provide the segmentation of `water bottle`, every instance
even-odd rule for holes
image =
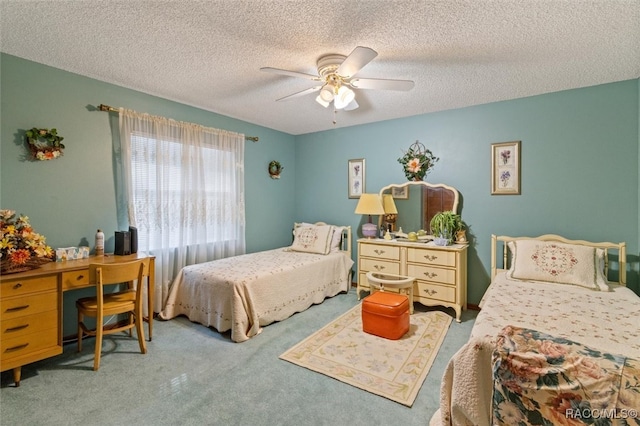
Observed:
[[[100,256],[104,255],[104,234],[102,230],[98,229],[95,238],[95,254],[96,256]]]

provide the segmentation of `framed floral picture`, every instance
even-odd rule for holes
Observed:
[[[365,191],[365,159],[353,159],[348,161],[348,198],[359,198]]]
[[[492,165],[491,170],[491,195],[519,195],[521,191],[520,155],[521,141],[510,141],[512,142],[497,143],[491,144]]]

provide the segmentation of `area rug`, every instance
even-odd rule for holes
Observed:
[[[407,406],[411,407],[431,367],[452,320],[451,316],[439,311],[417,312],[410,316],[410,331],[399,340],[389,340],[362,332],[361,303],[353,308],[281,355],[282,359]]]

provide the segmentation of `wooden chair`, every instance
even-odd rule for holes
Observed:
[[[101,354],[103,335],[129,330],[129,335],[132,336],[132,327],[136,328],[141,353],[146,354],[147,350],[144,335],[142,301],[144,270],[145,265],[141,259],[131,262],[112,264],[91,264],[89,268],[89,279],[91,283],[96,285],[97,296],[78,299],[76,305],[78,312],[78,352],[82,352],[82,340],[85,335],[96,336],[94,364],[93,371],[99,370]],[[128,320],[126,324],[117,326],[112,328],[104,326],[104,317],[118,314],[128,314]],[[119,283],[128,283],[127,289],[114,293],[104,294],[104,286]],[[96,318],[96,330],[89,329],[83,322],[85,316]],[[137,285],[134,287],[133,281],[137,281]]]

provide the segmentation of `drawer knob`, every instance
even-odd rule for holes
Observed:
[[[435,290],[425,289],[424,292],[428,294],[426,295],[432,296],[436,294],[438,292]]]
[[[381,271],[385,269],[385,266],[383,265],[374,265],[374,267],[377,271]]]
[[[78,275],[76,279],[79,281],[83,279],[85,277],[82,275]]]
[[[24,324],[22,325],[6,329],[5,331],[8,332],[15,332],[26,328],[29,327],[29,324]]]
[[[23,310],[29,308],[30,305],[23,305],[21,306],[20,306],[9,308],[5,311],[9,312],[13,312]]]
[[[22,287],[22,284],[18,282],[18,283],[15,284],[13,288],[16,289],[18,289]]]
[[[26,348],[29,344],[30,343],[27,343],[20,345],[9,348],[6,349],[5,352],[12,352],[20,350]]]
[[[433,278],[438,276],[438,274],[434,272],[433,273],[427,272],[425,272],[424,275],[428,278]]]
[[[438,257],[435,255],[424,255],[424,258],[428,261],[433,261],[437,259]]]
[[[380,256],[384,254],[386,252],[383,250],[375,249],[374,251],[377,255],[381,255]]]

